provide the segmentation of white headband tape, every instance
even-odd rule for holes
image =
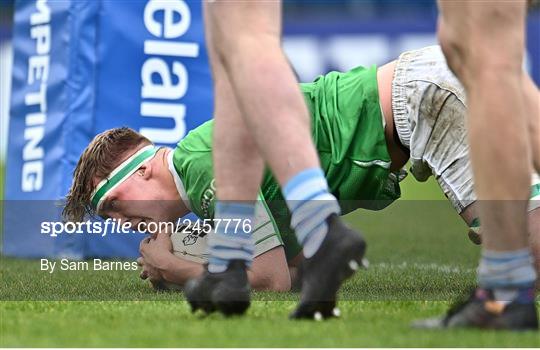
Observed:
[[[91,199],[91,203],[94,208],[98,212],[107,194],[117,187],[140,168],[140,166],[150,159],[155,155],[159,148],[152,145],[144,147],[131,156],[112,171],[110,175],[98,184],[92,194]]]

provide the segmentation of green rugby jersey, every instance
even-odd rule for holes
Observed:
[[[313,139],[321,160],[321,166],[326,176],[330,190],[340,202],[343,215],[357,208],[379,210],[401,196],[397,177],[389,173],[390,157],[387,150],[377,88],[376,67],[366,68],[358,67],[348,72],[333,72],[317,78],[314,82],[300,85],[311,115],[311,126]],[[212,153],[212,139],[213,121],[208,121],[188,134],[178,145],[174,152],[174,166],[182,180],[193,212],[201,218],[213,218],[214,212],[215,184],[213,176]],[[299,253],[300,248],[292,231],[289,226],[290,218],[279,186],[269,170],[266,170],[261,188],[261,194],[275,221],[275,225],[284,242],[288,259]]]

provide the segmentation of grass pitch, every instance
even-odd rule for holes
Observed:
[[[423,201],[402,200],[384,211],[375,213],[357,212],[347,217],[348,221],[365,232],[368,242],[369,269],[360,272],[342,289],[340,306],[343,317],[326,322],[290,321],[286,316],[293,310],[299,296],[294,293],[253,293],[254,301],[246,316],[227,319],[217,314],[206,317],[191,314],[180,292],[153,292],[148,284],[138,279],[138,271],[99,272],[89,271],[45,273],[39,271],[39,262],[2,258],[0,262],[0,347],[199,347],[367,347],[372,346],[395,347],[462,347],[540,347],[540,336],[538,332],[519,333],[465,330],[439,331],[416,330],[410,327],[411,320],[443,314],[452,300],[474,285],[479,249],[468,241],[465,227],[446,202],[441,200],[437,190],[433,186],[421,187],[409,182],[405,198],[423,198]]]

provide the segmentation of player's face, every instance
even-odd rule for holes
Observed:
[[[175,213],[179,199],[177,195],[165,190],[159,181],[152,177],[145,176],[146,166],[141,168],[108,194],[104,201],[98,214],[103,217],[108,217],[116,219],[123,222],[130,222],[133,228],[137,228],[140,223],[172,221],[176,220]]]

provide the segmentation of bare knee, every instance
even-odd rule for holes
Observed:
[[[466,87],[484,77],[490,78],[502,74],[518,76],[521,72],[521,67],[525,42],[525,21],[526,1],[504,2],[493,2],[487,5],[479,2],[471,2],[456,4],[454,1],[440,1],[441,13],[437,32],[440,44],[450,68]]]
[[[216,1],[204,3],[205,19],[205,29],[207,33],[207,46],[211,46],[214,55],[228,71],[237,64],[239,60],[254,53],[261,55],[274,48],[280,49],[281,25],[281,11],[280,2],[243,2]]]
[[[444,21],[441,17],[439,20],[437,34],[440,45],[446,59],[448,66],[453,73],[461,80],[463,76],[463,65],[459,63],[466,59],[465,47],[465,43],[457,37],[458,35],[452,27]]]
[[[444,29],[444,27],[439,29],[438,34],[440,44],[448,65],[451,70],[458,78],[466,88],[470,89],[472,84],[481,84],[487,80],[489,85],[492,80],[499,82],[506,77],[514,79],[518,79],[522,73],[521,71],[522,57],[520,50],[510,51],[504,53],[492,47],[486,45],[476,44],[472,45],[471,41],[461,39],[450,29]]]

